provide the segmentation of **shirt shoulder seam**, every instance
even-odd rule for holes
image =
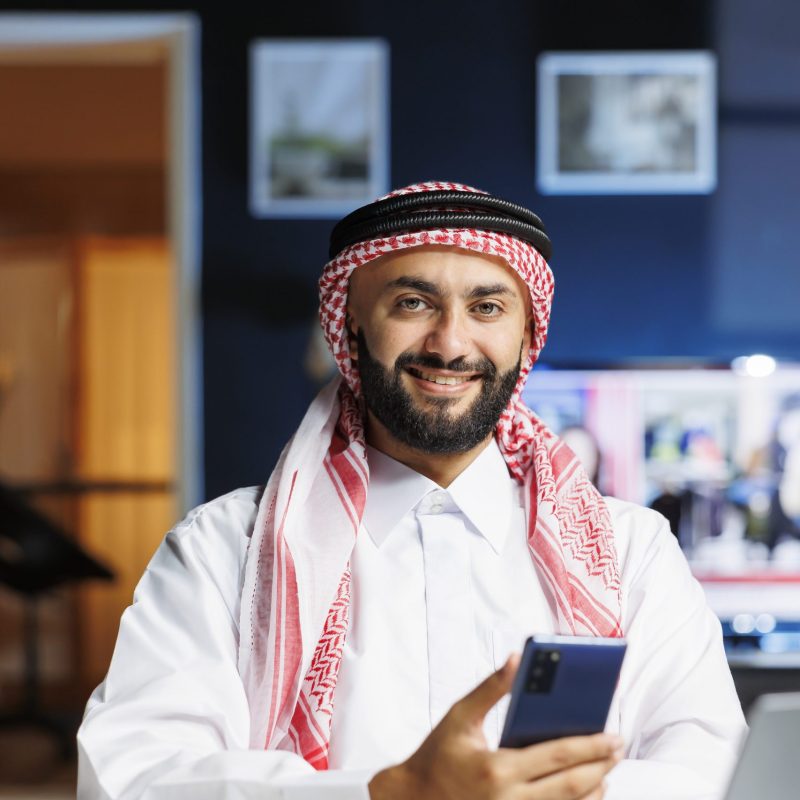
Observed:
[[[191,510],[186,517],[175,525],[172,530],[175,534],[184,534],[201,522],[204,515],[211,510],[240,499],[244,496],[249,495],[253,496],[255,506],[258,506],[265,489],[265,485],[254,485],[246,487],[240,487],[200,505]]]

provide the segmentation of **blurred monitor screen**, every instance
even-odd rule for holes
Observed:
[[[728,645],[754,644],[748,637],[759,637],[756,643],[777,653],[789,650],[800,653],[800,364],[781,364],[768,375],[731,369],[534,369],[523,392],[523,401],[576,452],[602,493],[655,508],[666,517],[725,627]]]

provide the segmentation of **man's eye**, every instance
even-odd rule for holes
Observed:
[[[500,308],[495,303],[489,302],[479,303],[475,308],[480,315],[487,316],[494,316],[500,312]]]
[[[420,310],[425,305],[423,300],[419,298],[405,298],[399,301],[399,306],[405,310],[413,311]]]

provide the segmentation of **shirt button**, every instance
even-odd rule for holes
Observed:
[[[443,508],[444,500],[442,492],[436,492],[431,495],[429,510],[430,513],[434,514],[438,514],[442,512]]]

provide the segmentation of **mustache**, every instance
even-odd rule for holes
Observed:
[[[464,356],[446,362],[440,357],[434,355],[414,353],[407,351],[399,355],[395,362],[394,369],[397,374],[407,367],[441,369],[456,372],[479,372],[492,379],[496,373],[496,367],[487,357],[474,361],[468,361]]]

